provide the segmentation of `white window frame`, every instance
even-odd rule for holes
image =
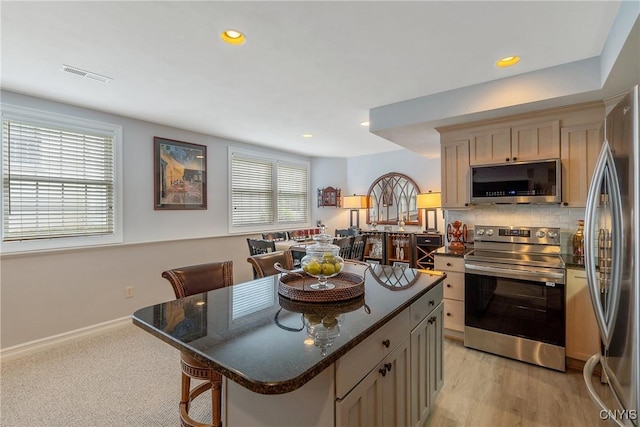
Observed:
[[[59,114],[41,110],[7,104],[1,104],[1,116],[3,121],[7,119],[19,121],[31,122],[45,126],[68,128],[78,130],[95,131],[113,134],[114,160],[114,233],[96,236],[61,237],[57,238],[28,240],[4,241],[4,198],[0,196],[0,252],[5,253],[28,252],[107,245],[123,243],[123,201],[122,164],[123,130],[121,125],[102,122]],[[0,146],[0,176],[4,176],[2,156],[5,154]]]
[[[249,233],[283,230],[308,227],[310,222],[311,213],[310,168],[310,162],[302,160],[279,156],[242,149],[235,147],[229,147],[228,152],[228,230],[230,234]],[[251,226],[233,226],[233,219],[232,160],[234,155],[270,162],[272,163],[273,183],[273,195],[272,199],[273,221],[268,224],[262,224]],[[277,201],[278,197],[277,168],[279,164],[282,165],[289,165],[306,168],[307,172],[307,180],[306,184],[307,194],[307,200],[306,221],[278,221],[278,205]]]

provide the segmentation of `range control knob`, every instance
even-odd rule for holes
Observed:
[[[485,230],[483,229],[478,229],[476,232],[477,235],[480,236],[484,235],[485,234]]]
[[[549,231],[547,234],[549,238],[550,238],[554,239],[558,237],[558,233],[554,231]]]
[[[489,236],[493,236],[494,232],[494,230],[492,229],[488,229],[486,233]]]
[[[540,230],[536,232],[536,237],[541,238],[545,237],[545,232],[541,230]]]

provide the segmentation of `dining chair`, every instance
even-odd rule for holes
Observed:
[[[262,239],[265,240],[280,241],[284,241],[289,240],[289,233],[285,231],[281,231],[283,232],[275,232],[263,233],[262,235]]]
[[[249,247],[249,252],[250,256],[265,253],[276,252],[275,241],[271,240],[259,239],[255,239],[247,238],[247,242]]]
[[[352,236],[350,237],[334,238],[333,244],[338,246],[340,248],[339,255],[344,259],[349,259],[351,255],[352,245],[354,237]]]
[[[181,352],[181,366],[182,370],[181,383],[181,398],[179,406],[180,410],[181,425],[188,427],[201,427],[205,426],[222,427],[221,414],[221,400],[222,376],[218,371],[200,362],[185,352]],[[220,261],[177,268],[164,271],[161,276],[169,281],[172,286],[177,299],[212,290],[233,285],[233,261]],[[204,424],[193,419],[189,415],[189,408],[192,401],[201,394],[211,388],[212,424]],[[191,379],[205,381],[191,390]]]
[[[347,229],[336,229],[335,232],[335,237],[346,237],[355,236],[359,234],[359,232],[357,229],[349,228]]]
[[[366,244],[367,236],[366,234],[361,234],[354,237],[349,258],[360,261],[364,261],[364,249]]]
[[[248,257],[247,260],[253,268],[254,275],[254,279],[278,274],[279,272],[274,266],[275,263],[279,263],[284,269],[291,270],[294,268],[294,262],[291,250],[285,250],[283,251],[279,251],[263,254],[259,254]]]

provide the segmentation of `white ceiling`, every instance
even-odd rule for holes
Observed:
[[[370,132],[359,123],[367,119],[372,108],[488,82],[599,56],[610,32],[620,1],[489,2],[429,1],[397,2],[338,1],[258,2],[235,1],[87,2],[2,2],[1,85],[3,89],[227,138],[309,155],[347,157],[397,150],[401,147]],[[60,71],[62,63],[114,78],[109,84],[98,83]],[[229,27],[245,32],[248,42],[240,47],[223,44],[218,34]],[[513,68],[499,69],[493,65],[497,57],[519,54],[523,60]],[[303,139],[302,133],[313,133],[313,139]]]

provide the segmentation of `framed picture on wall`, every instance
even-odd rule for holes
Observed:
[[[206,172],[207,159],[206,154],[206,146],[177,141],[154,136],[154,209],[158,210],[189,209],[207,209]]]

